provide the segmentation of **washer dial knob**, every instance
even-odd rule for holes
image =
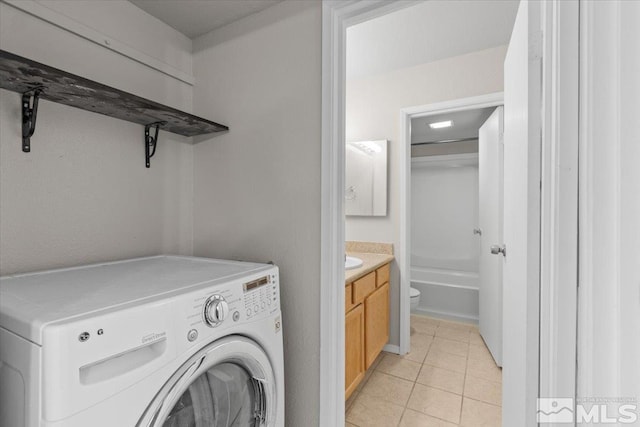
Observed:
[[[220,295],[213,295],[207,299],[204,309],[204,316],[206,323],[210,326],[216,326],[223,322],[229,313],[229,306],[225,298]]]

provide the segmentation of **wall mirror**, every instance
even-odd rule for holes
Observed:
[[[387,140],[372,141],[346,142],[345,171],[345,213],[349,216],[387,216]]]

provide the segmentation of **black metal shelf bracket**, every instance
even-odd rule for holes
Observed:
[[[145,126],[145,152],[146,168],[150,168],[150,160],[155,154],[157,146],[157,142],[159,130],[159,127],[167,123],[165,122],[154,122]],[[153,137],[151,134],[151,129],[155,130]]]
[[[39,98],[42,91],[42,87],[37,87],[22,94],[22,151],[26,153],[30,152],[30,139],[33,135],[35,131],[38,105]]]
[[[38,104],[40,99],[65,105],[123,120],[144,126],[145,164],[148,169],[157,148],[159,129],[187,137],[210,134],[222,134],[230,129],[226,126],[194,115],[85,78],[0,49],[0,88],[12,91],[20,95],[22,104],[22,149],[26,154],[31,151],[30,139],[35,133]]]

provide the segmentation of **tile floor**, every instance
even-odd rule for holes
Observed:
[[[411,351],[405,357],[383,352],[368,371],[363,381],[346,403],[346,427],[405,427],[484,426],[501,427],[501,369],[496,366],[475,325],[451,322],[415,315],[411,315]]]

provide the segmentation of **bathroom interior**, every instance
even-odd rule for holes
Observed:
[[[496,108],[488,108],[464,111],[412,119],[411,126],[412,155],[411,170],[411,265],[412,308],[413,313],[433,316],[477,324],[479,312],[479,262],[480,258],[478,136],[479,129]]]
[[[408,27],[413,14],[416,24],[427,17],[453,18],[457,12],[442,4],[422,4],[347,29],[347,72],[345,182],[346,289],[345,294],[345,414],[347,426],[429,425],[446,422],[456,426],[483,421],[488,425],[501,425],[501,327],[500,264],[503,260],[490,252],[488,247],[498,242],[501,197],[502,65],[515,11],[504,5],[501,14],[508,17],[492,24],[504,27],[503,39],[489,41],[475,52],[452,52],[417,63],[399,63],[393,56],[376,37],[401,40],[394,18]],[[402,158],[399,111],[416,105],[426,108],[410,117],[408,159]],[[405,192],[408,242],[401,238],[401,192]],[[402,325],[409,327],[410,346],[401,352]],[[487,95],[492,101],[477,107],[469,100]],[[366,57],[366,40],[376,44],[377,53]],[[403,160],[407,165],[407,186],[402,187]],[[401,321],[405,309],[410,311],[408,324]],[[400,295],[407,295],[411,303],[403,304]],[[475,68],[480,72],[471,75],[463,70]],[[409,272],[400,270],[409,264]]]

